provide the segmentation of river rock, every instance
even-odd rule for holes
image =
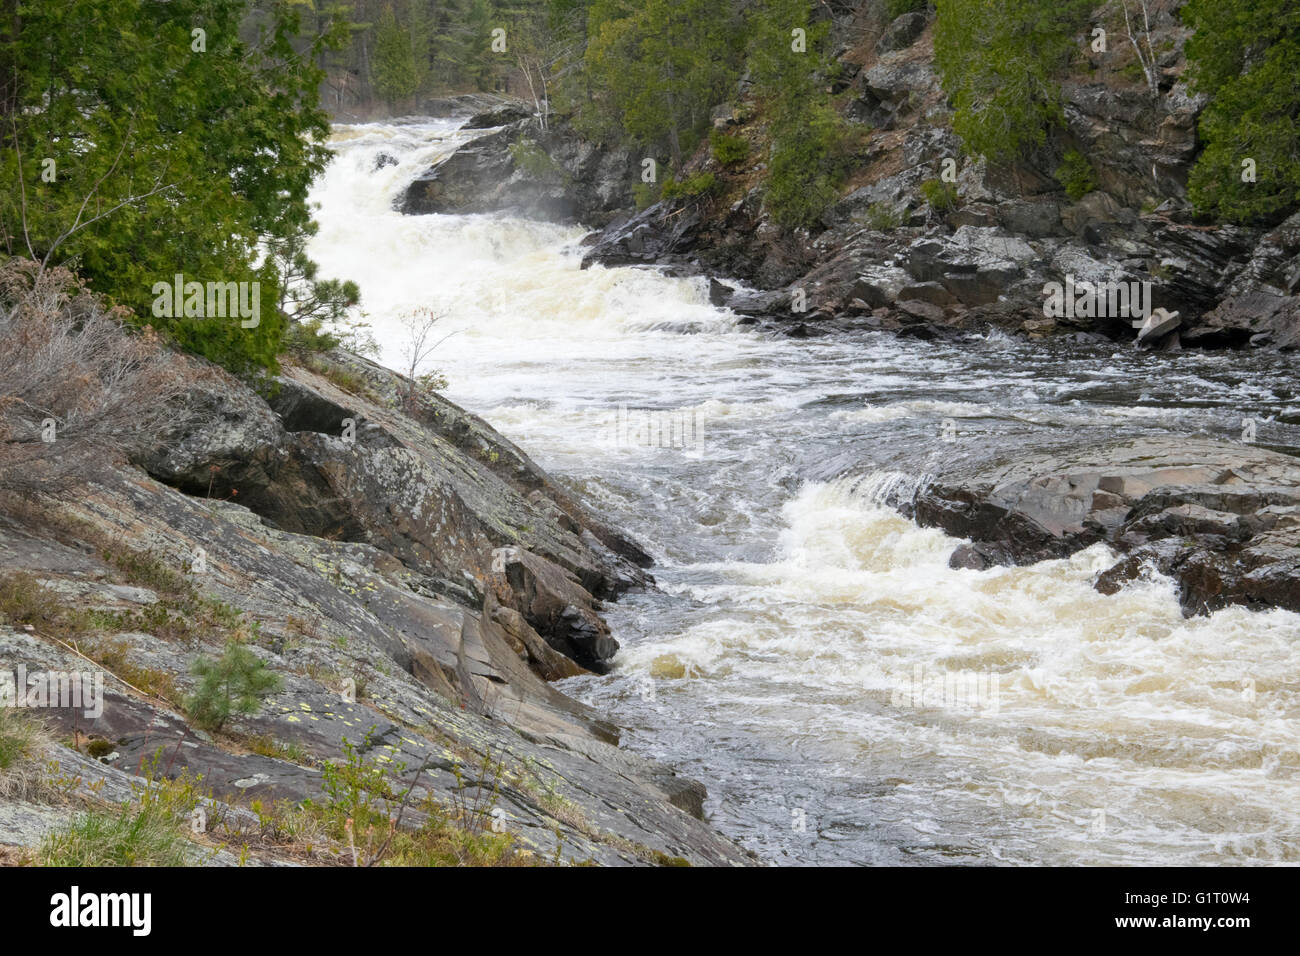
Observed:
[[[404,214],[508,212],[537,220],[604,225],[633,203],[634,158],[627,148],[597,146],[580,138],[569,125],[552,116],[544,124],[526,104],[506,101],[468,119],[463,128],[469,130],[488,130],[417,176],[397,199],[395,206]]]
[[[1182,323],[1180,312],[1170,312],[1162,308],[1157,308],[1147,318],[1138,331],[1137,342],[1138,346],[1152,346],[1180,327]]]
[[[1245,336],[1252,345],[1266,345],[1280,349],[1300,348],[1300,214],[1296,213],[1264,236],[1253,250],[1249,260],[1232,282],[1225,297],[1183,336],[1190,344],[1240,344]]]
[[[910,499],[892,502],[920,523],[972,541],[954,552],[952,566],[981,568],[994,564],[1022,564],[1064,556],[1103,541],[1122,555],[1117,564],[1098,579],[1099,588],[1112,592],[1149,563],[1177,580],[1185,613],[1207,612],[1231,604],[1300,610],[1300,463],[1295,458],[1250,445],[1191,439],[1149,438],[1097,449],[1033,453],[942,474]]]

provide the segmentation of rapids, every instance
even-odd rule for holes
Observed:
[[[624,743],[705,782],[714,825],[773,863],[1196,864],[1300,861],[1300,615],[1232,609],[1184,621],[1170,582],[1156,580],[1107,598],[1091,588],[1092,575],[1110,562],[1105,546],[1027,568],[949,570],[954,540],[916,526],[879,504],[886,489],[918,485],[938,463],[1051,433],[1083,444],[1151,432],[1238,438],[1244,417],[1259,422],[1261,442],[1293,453],[1300,444],[1300,404],[1286,359],[1262,354],[1138,353],[1130,347],[1037,345],[994,334],[943,345],[876,334],[796,340],[758,332],[709,304],[705,282],[628,269],[580,269],[582,229],[495,216],[400,216],[391,201],[415,175],[467,138],[452,121],[416,121],[335,128],[336,159],[314,189],[321,229],[309,250],[326,275],[355,279],[387,365],[403,367],[401,311],[423,305],[445,312],[432,365],[449,379],[448,397],[485,418],[652,551],[660,592],[627,595],[607,612],[622,649],[612,676],[569,679],[561,687],[627,727]],[[376,169],[381,152],[399,162]]]

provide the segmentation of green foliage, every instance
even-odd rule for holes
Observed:
[[[633,196],[638,210],[643,210],[660,200],[660,187],[655,183],[642,183],[635,184],[633,191]]]
[[[1086,157],[1075,148],[1065,152],[1061,165],[1056,170],[1056,177],[1072,201],[1077,202],[1097,187],[1095,171]]]
[[[185,700],[185,712],[200,727],[210,730],[219,730],[234,713],[250,714],[256,712],[263,698],[278,690],[282,683],[280,677],[267,669],[265,662],[243,645],[233,640],[228,642],[222,657],[215,661],[202,657],[193,665],[193,671],[200,679],[197,690]]]
[[[809,106],[803,127],[785,123],[773,124],[775,140],[770,158],[765,201],[775,221],[790,227],[808,227],[816,223],[829,205],[838,199],[842,181],[853,160],[853,140],[841,118],[828,103]]]
[[[41,585],[35,577],[24,571],[13,571],[0,576],[0,623],[12,626],[30,625],[44,627],[56,620],[57,608],[53,601],[54,595]]]
[[[959,205],[959,198],[955,184],[936,179],[932,179],[921,183],[920,190],[923,198],[935,213],[943,214],[953,210]]]
[[[725,166],[734,165],[743,161],[749,155],[749,144],[743,137],[723,133],[714,129],[710,137],[712,156],[716,161]]]
[[[523,864],[529,861],[515,850],[513,833],[493,831],[491,814],[499,798],[499,779],[504,763],[485,754],[477,768],[479,777],[472,783],[465,780],[460,763],[453,768],[459,786],[451,808],[446,808],[427,798],[418,806],[426,821],[417,829],[398,829],[398,824],[407,810],[422,767],[408,777],[406,763],[392,760],[367,736],[359,747],[346,739],[342,740],[343,760],[321,764],[323,800],[306,802],[305,811],[320,824],[327,837],[344,842],[355,866],[490,866]]]
[[[872,229],[880,231],[887,231],[898,228],[903,223],[903,216],[902,211],[891,204],[886,202],[878,202],[873,204],[868,208],[866,217],[868,226]]]
[[[509,146],[510,154],[517,168],[536,180],[543,182],[562,183],[569,178],[567,172],[543,149],[534,140],[522,138]]]
[[[171,816],[153,808],[143,807],[135,811],[121,809],[95,810],[79,815],[67,829],[49,834],[36,853],[41,866],[73,867],[140,866],[182,867],[191,863],[186,851],[189,845],[183,834],[183,824]]]
[[[68,828],[49,834],[42,842],[36,855],[38,865],[45,866],[90,867],[125,866],[161,866],[178,867],[204,863],[204,851],[188,840],[190,814],[204,802],[196,781],[185,774],[173,781],[159,777],[156,757],[147,767],[147,783],[138,788],[135,801],[89,811],[78,816]]]
[[[885,11],[891,19],[910,12],[924,10],[929,6],[929,0],[885,0]]]
[[[677,172],[698,143],[707,124],[711,107],[728,96],[740,72],[739,26],[730,4],[709,0],[595,0],[587,14],[588,41],[583,61],[585,89],[577,105],[579,127],[592,138],[611,140],[626,139],[649,154],[666,150]]]
[[[502,25],[494,4],[486,0],[450,0],[450,2],[429,5],[432,29],[431,33],[432,77],[446,88],[493,89],[501,72],[509,66],[509,60],[490,51],[491,29]]]
[[[385,8],[380,18],[376,32],[372,73],[375,90],[391,107],[406,100],[415,94],[420,84],[420,75],[416,65],[415,51],[410,31],[400,26],[391,5]]]
[[[59,3],[21,3],[20,27],[0,34],[0,66],[10,78],[0,110],[0,251],[74,266],[94,287],[188,348],[241,373],[274,370],[285,322],[275,309],[281,281],[272,263],[262,261],[258,243],[303,227],[307,189],[327,160],[328,117],[318,106],[319,54],[342,38],[334,16],[315,17],[320,30],[304,35],[301,4],[261,1],[251,20],[252,0],[63,0]],[[153,286],[180,273],[190,282],[260,282],[260,323],[248,329],[226,317],[152,316]]]
[[[1300,7],[1292,0],[1241,0],[1231,3],[1214,0],[1190,0],[1182,9],[1183,21],[1195,31],[1186,46],[1194,88],[1212,96],[1200,119],[1200,135],[1206,145],[1189,178],[1189,195],[1198,208],[1227,221],[1276,221],[1300,205],[1300,86],[1296,80],[1300,54]],[[1243,181],[1243,162],[1254,160],[1256,182]]]
[[[39,725],[18,707],[0,706],[0,771],[7,771],[32,758],[35,754],[37,747],[45,738]],[[5,794],[5,788],[0,784],[0,794]]]
[[[937,0],[938,17],[935,32],[935,58],[944,88],[955,108],[954,126],[969,153],[996,162],[1010,162],[1045,143],[1048,129],[1063,122],[1062,96],[1058,78],[1077,51],[1077,37],[1093,4],[1089,0]]]
[[[748,64],[756,92],[763,105],[772,142],[768,165],[765,202],[774,220],[788,227],[813,226],[828,206],[838,198],[839,188],[851,164],[857,144],[854,136],[832,105],[824,87],[834,68],[826,52],[829,24],[825,21],[814,22],[810,0],[767,0],[753,9],[749,24]],[[794,48],[793,29],[805,30],[806,47],[802,52]]]
[[[702,171],[688,175],[685,179],[679,181],[671,177],[663,183],[662,198],[671,200],[680,199],[697,199],[706,195],[713,191],[717,185],[716,178],[712,172]]]

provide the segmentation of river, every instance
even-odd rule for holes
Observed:
[[[659,591],[629,595],[607,609],[621,648],[612,676],[569,679],[560,686],[625,726],[624,743],[706,783],[713,824],[769,862],[791,864],[1244,864],[1300,861],[1300,615],[1232,609],[1184,620],[1171,581],[1154,579],[1107,598],[1091,588],[1092,575],[1112,562],[1105,546],[1027,568],[949,570],[946,559],[958,541],[916,526],[880,504],[884,491],[918,484],[941,462],[1049,438],[1083,445],[1150,433],[1240,438],[1244,418],[1256,421],[1260,443],[1295,453],[1300,445],[1300,405],[1295,374],[1284,357],[1254,353],[1139,353],[1127,346],[1037,345],[993,333],[939,345],[874,333],[795,340],[758,331],[708,303],[706,283],[635,269],[580,269],[582,229],[495,216],[400,216],[391,202],[417,173],[468,137],[449,120],[336,127],[336,158],[314,189],[321,229],[309,249],[325,275],[355,279],[387,365],[403,366],[400,313],[420,305],[446,312],[432,365],[448,377],[447,397],[486,419],[653,553]],[[398,161],[376,169],[381,152]]]

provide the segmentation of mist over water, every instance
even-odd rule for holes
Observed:
[[[958,541],[914,525],[880,504],[885,490],[917,484],[944,462],[1046,439],[1085,446],[1153,432],[1238,439],[1244,417],[1259,422],[1259,443],[1294,452],[1300,441],[1296,379],[1284,356],[1235,353],[1148,355],[1124,346],[1033,345],[994,334],[942,345],[877,334],[795,340],[760,334],[708,303],[706,283],[632,269],[579,268],[583,230],[496,216],[401,216],[391,205],[409,180],[470,136],[448,121],[337,127],[337,158],[315,188],[321,230],[310,250],[325,275],[357,280],[386,365],[402,366],[400,311],[426,305],[446,312],[433,365],[450,379],[448,397],[489,421],[654,553],[659,592],[629,595],[607,610],[621,649],[613,676],[571,679],[560,686],[628,728],[623,742],[705,782],[714,824],[768,860],[789,863],[1300,863],[1300,615],[1232,609],[1184,621],[1170,581],[1145,582],[1106,598],[1090,582],[1112,559],[1104,545],[1035,567],[952,571],[946,561]],[[702,426],[701,452],[631,443],[618,426],[620,408]],[[955,422],[957,441],[941,441],[944,420]],[[399,161],[376,170],[381,152]]]

